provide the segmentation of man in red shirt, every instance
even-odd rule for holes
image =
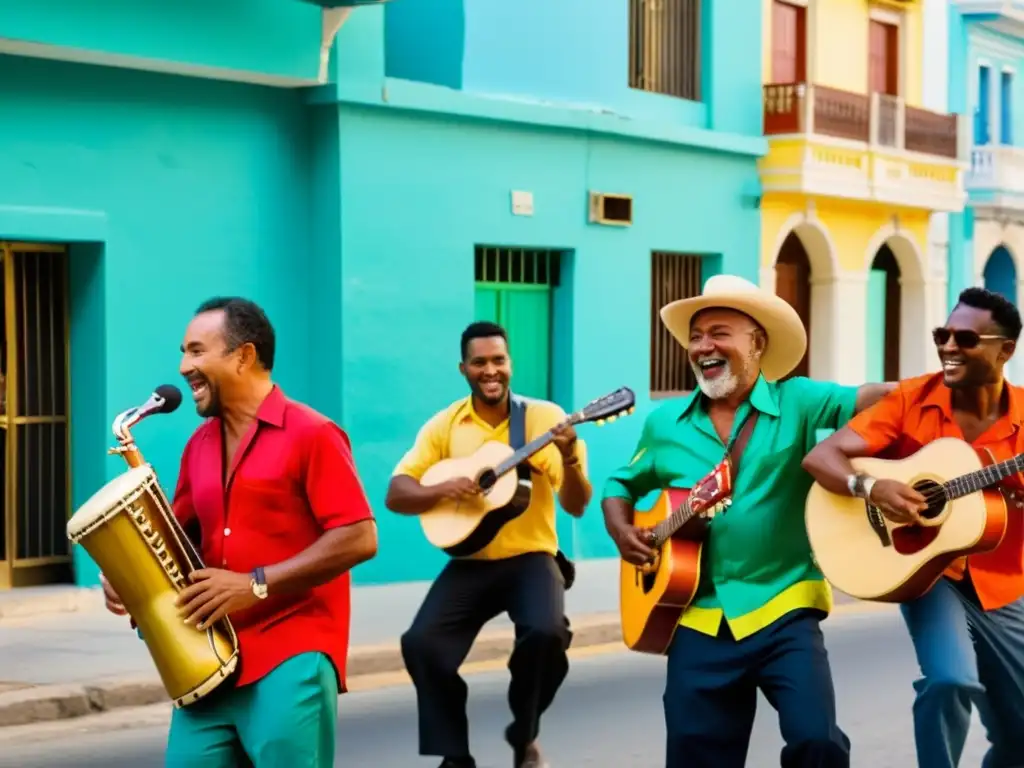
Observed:
[[[1024,764],[1024,495],[1024,477],[1019,473],[1000,483],[1010,517],[1003,541],[992,551],[973,555],[951,566],[928,593],[901,606],[922,673],[913,710],[918,761],[920,768],[956,768],[968,734],[972,703],[976,704],[992,745],[982,768],[1015,768]],[[849,458],[873,455],[893,459],[908,457],[936,438],[950,437],[965,440],[1001,462],[1024,452],[1024,390],[1003,380],[1003,368],[1013,353],[1023,325],[1016,307],[1002,296],[976,287],[963,291],[946,324],[933,332],[943,372],[906,380],[882,400],[853,418],[846,427],[816,446],[804,460],[804,466],[828,491],[868,498],[896,523],[914,523],[927,507],[923,495],[903,483],[854,473]]]
[[[334,765],[337,697],[344,689],[350,617],[350,569],[376,556],[376,525],[356,471],[347,436],[335,423],[308,407],[289,399],[271,379],[275,350],[274,330],[261,308],[242,298],[217,298],[202,304],[186,331],[180,372],[188,380],[199,415],[206,418],[185,446],[173,505],[177,519],[185,526],[197,523],[201,533],[200,550],[208,567],[193,574],[193,583],[178,596],[181,616],[200,630],[229,615],[239,637],[240,661],[236,679],[210,697],[173,712],[166,755],[168,768],[230,768],[244,754],[255,768],[327,768]],[[104,578],[107,608],[123,616],[124,608]]]

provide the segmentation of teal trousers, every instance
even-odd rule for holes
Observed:
[[[169,731],[165,762],[166,768],[333,768],[334,760],[338,694],[337,680],[330,660],[323,653],[305,653],[289,659],[257,682],[216,695],[215,699],[174,710]]]

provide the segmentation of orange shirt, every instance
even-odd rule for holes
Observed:
[[[903,381],[896,389],[848,422],[848,426],[866,441],[872,455],[890,459],[906,458],[934,439],[949,437],[965,440],[952,412],[951,390],[944,385],[942,373],[921,376]],[[1008,523],[1006,534],[997,548],[989,552],[969,556],[950,567],[945,574],[955,579],[963,578],[964,569],[968,568],[982,607],[986,610],[1002,607],[1024,595],[1024,501],[1007,499]],[[1024,452],[1024,389],[1007,383],[1008,411],[973,443],[974,447],[987,449],[997,461],[1002,461]],[[1020,496],[1024,489],[1024,475],[1019,473],[1003,480],[999,486],[1006,492]]]

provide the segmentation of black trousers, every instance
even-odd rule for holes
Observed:
[[[506,611],[515,626],[515,645],[508,664],[511,676],[508,698],[513,720],[505,735],[512,746],[523,746],[538,738],[540,716],[550,706],[568,671],[567,651],[572,637],[564,609],[565,583],[553,557],[543,553],[529,553],[498,561],[453,560],[445,567],[429,591],[409,630],[400,638],[404,662],[417,690],[420,754],[454,758],[470,756],[466,708],[467,686],[458,671],[485,623]]]

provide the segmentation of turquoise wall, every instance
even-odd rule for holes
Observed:
[[[139,3],[134,0],[108,0],[85,2],[78,0],[4,0],[0,5],[0,37],[8,51],[11,45],[29,43],[87,52],[87,56],[105,55],[149,60],[154,66],[181,65],[238,71],[267,77],[315,81],[320,66],[321,8],[299,0],[183,0]]]
[[[589,443],[591,476],[597,490],[610,470],[629,459],[649,408],[650,252],[655,249],[707,254],[709,273],[718,269],[758,280],[759,212],[742,191],[756,181],[755,158],[713,153],[686,147],[492,122],[457,120],[394,110],[346,106],[340,108],[344,386],[344,422],[357,448],[357,458],[380,522],[380,554],[357,571],[360,582],[378,582],[431,577],[445,559],[424,540],[417,521],[385,511],[382,500],[390,473],[426,418],[467,392],[457,370],[459,333],[474,317],[473,246],[478,243],[570,250],[570,264],[555,299],[555,399],[568,411],[625,384],[639,395],[637,413],[608,427],[582,425],[578,432]],[[581,522],[562,514],[558,523],[564,546],[575,557],[613,556],[596,499]],[[627,229],[587,224],[587,189],[612,190],[633,195],[635,224]],[[532,191],[536,210],[532,218],[511,215],[510,190]]]
[[[703,6],[703,82],[701,103],[633,90],[628,87],[628,3],[621,0],[519,0],[398,0],[385,6],[387,76],[437,84],[470,92],[512,96],[536,101],[567,102],[628,116],[760,137],[762,117],[761,50],[761,5],[744,0],[716,0]]]
[[[39,60],[0,56],[0,101],[4,106],[0,129],[0,239],[78,240],[72,251],[72,494],[75,507],[125,466],[119,458],[104,455],[112,439],[108,426],[116,413],[144,401],[154,387],[166,381],[180,385],[179,348],[186,323],[200,300],[221,292],[246,294],[265,305],[281,338],[277,378],[294,397],[326,402],[312,370],[309,302],[312,250],[310,246],[310,124],[297,92]],[[168,493],[173,491],[181,448],[199,421],[188,400],[175,414],[150,419],[135,430],[142,451],[154,464]],[[80,581],[91,583],[96,571],[80,557]]]

